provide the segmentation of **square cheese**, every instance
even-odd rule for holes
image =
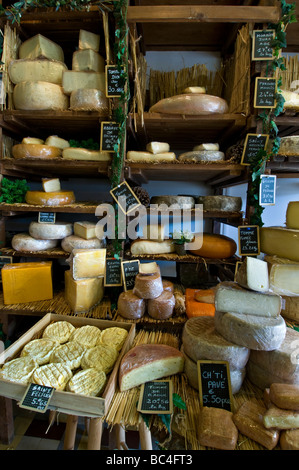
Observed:
[[[76,313],[81,313],[86,312],[99,303],[100,303],[104,295],[104,284],[103,277],[98,277],[78,280],[74,280],[70,270],[65,272],[65,299],[75,314]]]
[[[75,222],[74,225],[74,234],[86,240],[94,238],[96,238],[96,224],[88,221],[81,221],[79,222]]]
[[[43,178],[42,181],[43,190],[46,192],[60,191],[61,190],[61,186],[60,181],[58,178],[54,178],[50,179]]]
[[[97,277],[104,276],[105,271],[106,255],[106,249],[99,248],[101,249],[75,249],[72,251],[71,262],[71,271],[72,275],[75,280],[87,278]]]
[[[96,34],[92,32],[81,29],[79,33],[79,49],[82,50],[87,49],[91,49],[97,52],[99,51],[100,43],[100,35]]]

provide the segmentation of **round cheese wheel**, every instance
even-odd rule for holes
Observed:
[[[29,226],[29,233],[32,237],[36,239],[49,240],[51,239],[58,240],[62,239],[70,235],[72,235],[73,231],[73,224],[68,222],[59,221],[54,224],[50,223],[41,223],[32,221]]]
[[[164,290],[160,296],[156,298],[148,300],[148,312],[149,316],[155,319],[162,320],[168,319],[173,315],[175,304],[175,298],[172,292]]]
[[[18,59],[16,60],[12,60],[9,64],[8,71],[11,82],[15,84],[25,81],[44,81],[56,84],[62,84],[62,75],[65,70],[67,70],[67,66],[62,62],[57,60],[37,59]]]
[[[158,113],[192,115],[198,115],[221,114],[228,112],[228,105],[226,101],[220,97],[204,94],[191,93],[189,94],[182,94],[163,99],[159,101],[149,109],[149,112],[154,113]]]
[[[241,369],[245,367],[250,355],[250,351],[247,347],[241,346],[226,339],[216,331],[213,317],[204,316],[200,317],[195,317],[188,319],[184,326],[182,337],[182,341],[185,353],[195,362],[202,359],[219,361],[220,360],[227,361],[231,369]]]
[[[44,240],[40,239],[38,240],[34,238],[27,233],[20,233],[15,235],[12,239],[11,243],[14,250],[24,252],[30,252],[41,251],[57,247],[58,243],[58,240]]]
[[[267,351],[271,351],[279,348],[285,337],[286,333],[286,325],[282,316],[276,317],[263,317],[255,315],[234,313],[230,312],[226,313],[215,311],[215,328],[217,332],[229,341],[230,341],[248,348],[252,350]]]
[[[97,238],[92,238],[87,240],[75,235],[71,235],[64,238],[61,243],[62,248],[67,252],[71,253],[74,249],[85,249],[102,248],[104,243],[103,240],[101,240]]]
[[[224,235],[216,234],[203,233],[202,235],[195,235],[195,239],[194,244],[196,241],[196,236],[202,237],[202,244],[201,248],[197,249],[190,249],[189,251],[194,254],[206,258],[219,259],[228,258],[232,257],[235,253],[237,249],[237,246],[234,240]]]
[[[232,212],[236,211],[240,211],[242,207],[242,198],[240,197],[229,196],[215,195],[209,196],[199,196],[197,199],[197,203],[203,205],[203,210],[216,211],[228,211]]]
[[[138,297],[134,294],[132,290],[122,292],[119,296],[118,301],[118,313],[123,317],[129,319],[138,319],[143,317],[146,308],[146,304],[145,300]]]
[[[17,144],[12,147],[12,154],[15,159],[31,158],[50,159],[57,158],[61,157],[61,150],[58,148],[53,146],[38,144]]]
[[[174,285],[171,281],[163,279],[162,282],[164,291],[165,290],[173,293],[174,291]]]
[[[224,153],[220,151],[203,150],[200,150],[196,151],[192,151],[183,153],[178,156],[178,160],[184,162],[221,162],[225,160],[225,155]]]
[[[61,206],[73,203],[75,202],[75,197],[73,191],[59,191],[55,192],[33,191],[27,191],[25,197],[25,201],[29,204],[35,205],[52,206]]]
[[[108,112],[108,99],[102,91],[97,89],[78,89],[71,92],[70,99],[70,109],[77,111],[97,111],[98,113],[107,114]]]
[[[44,81],[24,81],[15,85],[13,92],[13,100],[15,109],[20,110],[67,110],[69,106],[69,98],[65,95],[61,86],[56,84],[51,83]]]
[[[135,278],[135,284],[132,292],[140,298],[145,299],[153,299],[158,297],[162,294],[163,290],[163,286],[162,279],[160,273],[153,273],[155,274],[148,275],[138,274]]]

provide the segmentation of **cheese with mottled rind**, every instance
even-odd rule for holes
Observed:
[[[169,208],[190,209],[194,208],[195,204],[195,200],[194,197],[190,196],[184,196],[166,195],[163,195],[159,196],[152,196],[150,201],[151,205],[163,206],[164,205],[168,207]]]
[[[27,233],[19,233],[14,235],[11,242],[12,248],[17,251],[24,252],[29,252],[42,251],[53,248],[57,247],[59,241],[55,239],[36,239]]]
[[[213,95],[194,93],[190,93],[188,94],[182,94],[162,99],[152,106],[149,110],[150,113],[174,114],[189,115],[198,115],[221,114],[228,112],[228,103],[223,99]]]
[[[18,159],[56,159],[61,157],[61,150],[56,147],[44,144],[26,143],[20,143],[22,144],[17,144],[12,147],[12,152],[13,158]]]
[[[101,240],[97,238],[92,238],[87,240],[78,236],[74,235],[69,235],[71,236],[66,237],[62,240],[61,245],[62,249],[70,253],[75,249],[83,249],[102,248],[104,244],[103,240]]]
[[[29,226],[29,233],[33,238],[41,240],[60,240],[73,233],[73,223],[69,222],[58,221],[54,223],[41,223],[32,221]]]
[[[43,81],[24,81],[15,85],[13,92],[13,102],[16,110],[22,110],[34,111],[45,110],[55,110],[60,111],[67,110],[69,106],[69,98],[64,93],[63,88],[59,85]]]
[[[60,85],[62,84],[62,75],[64,71],[68,70],[67,66],[62,62],[56,60],[36,59],[19,59],[13,60],[9,63],[8,71],[9,77],[13,84],[17,84],[24,81],[44,81]]]
[[[81,88],[73,90],[70,95],[70,109],[77,111],[96,111],[102,114],[108,114],[109,108],[109,102],[104,92],[100,90],[87,88],[88,89]]]
[[[183,153],[178,156],[178,160],[182,162],[221,162],[225,160],[225,153],[220,151],[202,150],[193,151],[195,150]]]
[[[240,211],[242,207],[242,198],[240,197],[229,196],[215,195],[209,196],[199,196],[197,199],[197,203],[203,205],[203,210],[212,211],[227,211],[231,212]]]

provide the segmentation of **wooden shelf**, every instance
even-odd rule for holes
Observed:
[[[12,216],[18,213],[41,212],[80,213],[85,214],[95,214],[96,209],[101,202],[79,202],[77,203],[69,204],[62,206],[52,206],[36,205],[32,205],[25,203],[18,203],[12,204],[4,203],[0,203],[0,211],[3,216]]]
[[[31,258],[58,259],[65,259],[69,258],[70,255],[71,254],[58,247],[56,248],[45,250],[35,251],[33,252],[17,251],[10,247],[5,247],[0,249],[1,256],[25,257]]]

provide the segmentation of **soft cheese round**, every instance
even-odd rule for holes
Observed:
[[[25,385],[29,383],[31,379],[33,373],[38,366],[37,362],[30,356],[23,356],[25,357],[20,357],[9,361],[3,365],[2,369],[0,369],[0,378],[10,381],[20,383]]]
[[[70,392],[82,395],[89,396],[96,396],[100,395],[104,388],[106,383],[106,375],[103,371],[99,371],[93,368],[89,368],[77,372],[70,380],[67,385],[67,390]]]
[[[55,349],[59,344],[59,343],[51,339],[45,338],[41,338],[29,341],[23,348],[21,352],[21,357],[28,356],[32,357],[39,365],[45,364],[49,361],[52,354]]]
[[[41,223],[32,221],[29,226],[29,233],[32,237],[36,239],[49,240],[53,239],[55,240],[59,240],[71,235],[72,235],[73,231],[73,224],[69,222],[58,221],[54,224],[50,223]]]
[[[64,321],[57,321],[52,323],[51,323],[47,326],[43,332],[43,338],[49,338],[53,340],[59,342],[57,343],[62,344],[68,341],[72,333],[75,329],[74,324],[73,326],[70,322]]]
[[[146,307],[146,303],[144,299],[140,299],[137,295],[133,294],[133,290],[130,290],[121,292],[118,298],[118,313],[123,317],[129,319],[138,319],[144,316]]]

